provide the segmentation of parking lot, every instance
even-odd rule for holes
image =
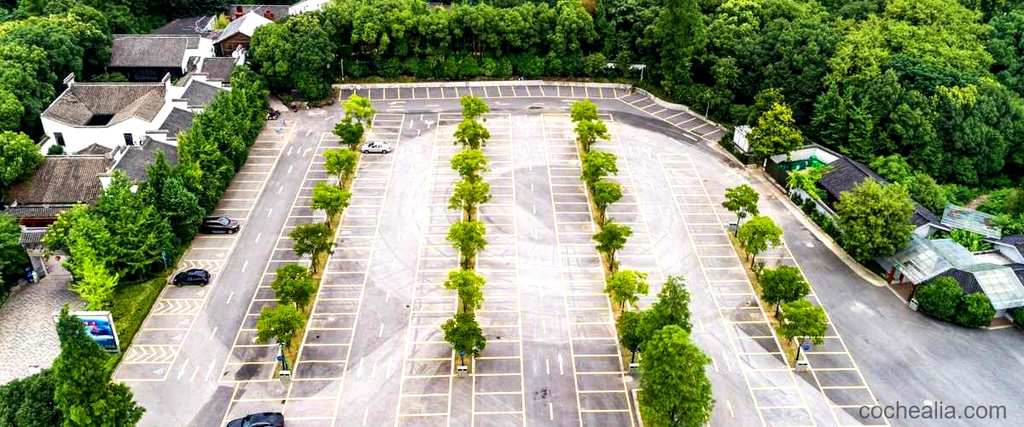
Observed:
[[[177,269],[204,268],[214,276],[211,284],[205,287],[165,287],[155,303],[148,317],[139,330],[114,375],[114,379],[120,381],[165,381],[172,372],[170,368],[180,352],[185,337],[200,314],[212,289],[221,286],[230,286],[230,282],[220,279],[225,264],[242,234],[198,235],[180,260]],[[282,122],[271,123],[258,138],[251,149],[249,160],[238,172],[214,211],[210,215],[224,215],[238,220],[245,227],[279,157],[286,147],[295,130],[295,125]],[[215,377],[215,372],[208,368],[204,373],[197,370],[185,373],[197,377],[201,375],[208,380]]]
[[[132,346],[118,374],[150,408],[142,425],[158,425],[167,416],[183,425],[212,425],[251,412],[282,411],[292,426],[637,425],[630,390],[638,385],[619,355],[611,305],[603,291],[605,275],[591,237],[596,230],[580,176],[580,164],[566,107],[572,100],[593,97],[614,138],[596,147],[617,153],[624,198],[609,209],[609,216],[635,230],[619,257],[623,267],[647,272],[652,288],[640,305],[650,304],[668,274],[684,274],[691,293],[695,340],[714,362],[708,368],[717,403],[710,425],[860,425],[852,409],[875,399],[838,331],[830,330],[826,343],[808,352],[812,369],[801,373],[788,367],[725,233],[731,215],[720,207],[722,191],[742,178],[693,142],[717,138],[723,130],[685,109],[671,109],[627,88],[525,83],[507,85],[355,89],[373,100],[377,112],[371,137],[394,143],[395,153],[363,156],[314,308],[291,378],[274,378],[276,346],[254,343],[255,320],[261,308],[275,303],[270,284],[277,268],[288,263],[309,263],[293,255],[287,234],[298,224],[324,220],[310,208],[312,186],[329,180],[319,153],[338,144],[330,129],[340,116],[338,106],[290,114],[280,132],[272,130],[260,142],[280,142],[278,165],[254,156],[217,212],[249,219],[240,235],[203,238],[185,260],[232,278],[204,288],[168,288],[139,337],[156,337]],[[460,214],[446,208],[455,175],[448,162],[459,149],[452,137],[460,117],[457,96],[473,93],[485,97],[493,110],[484,120],[493,137],[484,149],[492,164],[486,178],[494,196],[479,212],[487,227],[488,247],[478,256],[477,269],[486,279],[484,305],[477,313],[488,344],[466,377],[457,375],[452,352],[438,327],[456,312],[456,296],[441,284],[459,260],[444,235]],[[764,255],[769,263],[796,263],[786,247]],[[169,387],[192,392],[162,400]]]

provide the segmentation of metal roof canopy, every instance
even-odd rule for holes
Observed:
[[[996,310],[1001,310],[1024,306],[1024,285],[1010,267],[992,264],[979,264],[963,269],[973,274],[982,290]]]
[[[941,220],[941,224],[954,229],[961,229],[973,232],[990,238],[999,239],[1001,236],[1001,230],[992,224],[993,216],[979,211],[951,204],[948,204],[945,208]]]

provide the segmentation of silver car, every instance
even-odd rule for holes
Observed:
[[[362,144],[360,148],[361,152],[367,154],[372,153],[381,154],[385,154],[389,153],[393,151],[393,147],[391,143],[385,141],[375,140],[371,140]]]

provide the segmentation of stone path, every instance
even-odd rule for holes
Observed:
[[[61,268],[55,268],[39,282],[21,290],[12,295],[0,309],[0,325],[4,325],[0,330],[0,385],[36,372],[34,366],[41,368],[48,368],[59,353],[59,344],[52,316],[65,304],[71,303],[74,310],[82,307],[78,297],[67,289],[67,284],[70,280],[70,275]]]

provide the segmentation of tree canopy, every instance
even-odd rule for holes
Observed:
[[[640,378],[640,408],[646,423],[662,426],[701,426],[706,424],[710,418],[714,403],[712,396],[711,385],[703,366],[712,362],[692,341],[688,332],[675,325],[669,325],[656,332],[644,344],[640,367],[642,374]]]
[[[914,208],[906,189],[900,185],[882,185],[870,179],[856,186],[853,190],[842,193],[836,206],[837,224],[842,231],[840,242],[845,250],[856,259],[863,262],[881,256],[889,256],[906,245],[914,228],[910,221]]]

